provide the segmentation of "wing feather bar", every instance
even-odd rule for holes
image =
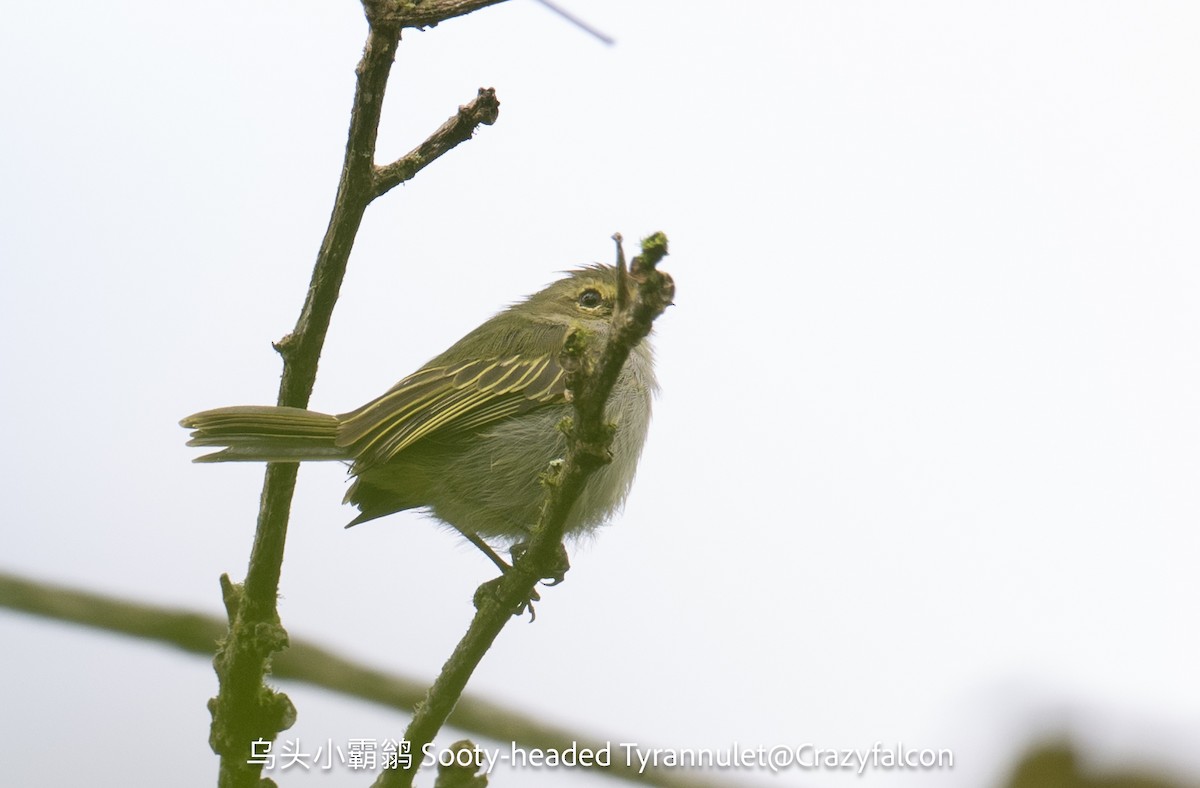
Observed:
[[[424,370],[411,376],[380,397],[355,411],[339,416],[338,444],[344,446],[354,445],[370,434],[386,430],[388,425],[402,423],[417,413],[431,401],[443,394],[449,385],[443,369],[433,370]]]
[[[565,397],[566,391],[565,372],[558,363],[550,363],[538,373],[537,377],[526,385],[522,393],[528,399],[540,402],[549,402]]]
[[[551,355],[532,357],[513,356],[501,359],[480,359],[422,370],[400,383],[391,391],[360,409],[341,417],[337,445],[352,448],[360,468],[387,461],[418,441],[440,431],[474,430],[496,421],[563,398],[565,394],[565,378],[562,368]]]
[[[363,447],[363,456],[386,461],[417,441],[451,422],[462,413],[469,412],[472,407],[489,399],[491,394],[483,391],[468,389],[456,392],[438,401],[435,407],[404,423],[398,422],[383,429]]]
[[[468,387],[484,388],[480,381],[495,370],[500,370],[497,374],[503,375],[504,371],[503,367],[513,361],[515,358],[501,360],[495,359],[482,359],[459,367],[452,377],[451,384],[455,389],[464,389]]]
[[[494,389],[497,394],[521,393],[528,382],[536,377],[549,365],[551,360],[548,356],[541,359],[534,359],[516,367],[515,371],[522,372],[515,380],[510,380],[511,375],[497,382]]]

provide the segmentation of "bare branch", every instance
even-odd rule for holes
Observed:
[[[298,468],[295,463],[267,465],[256,531],[244,585],[233,584],[226,575],[220,580],[229,618],[229,635],[219,647],[214,662],[220,685],[218,695],[208,703],[213,719],[209,743],[221,757],[219,784],[223,788],[251,788],[258,785],[262,765],[248,762],[251,741],[272,740],[295,721],[295,709],[287,698],[262,683],[272,654],[286,647],[289,639],[279,620],[276,604],[290,509]],[[277,402],[282,405],[306,408],[314,385],[318,363],[350,255],[366,206],[379,194],[374,159],[383,98],[400,38],[402,24],[375,13],[377,3],[367,2],[369,33],[357,75],[344,163],[329,224],[317,256],[307,296],[294,330],[274,345],[285,362]],[[428,161],[471,136],[454,127],[461,138],[428,152]],[[495,120],[496,97],[490,93],[491,121]],[[477,98],[482,108],[489,103]]]
[[[379,196],[409,179],[434,160],[463,142],[470,139],[479,125],[492,125],[498,117],[499,104],[493,88],[480,88],[477,97],[468,104],[460,106],[457,113],[453,116],[416,148],[391,164],[375,168],[374,175],[374,195]]]
[[[414,0],[362,0],[369,20],[395,24],[403,28],[420,28],[433,27],[445,20],[468,14],[485,7],[497,4],[504,0],[425,0],[414,2]]]
[[[0,573],[0,607],[41,617],[166,644],[206,658],[212,655],[216,643],[226,635],[227,623],[220,618],[202,613],[158,606]],[[272,658],[272,676],[302,682],[408,713],[425,693],[427,683],[376,669],[347,658],[314,643],[297,640]],[[465,693],[447,722],[458,730],[500,742],[513,742],[527,748],[562,751],[573,745],[594,750],[620,738],[591,736],[548,724],[495,703]],[[600,774],[639,784],[667,788],[719,788],[730,784],[700,780],[674,770],[648,768],[641,775],[636,768],[622,769],[614,758],[614,768],[598,770]]]

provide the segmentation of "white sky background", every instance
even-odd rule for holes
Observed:
[[[514,1],[404,39],[387,97],[379,160],[405,153],[485,85],[498,89],[501,120],[368,209],[325,350],[312,407],[343,412],[381,392],[492,313],[578,263],[612,260],[610,234],[669,233],[679,302],[657,324],[662,391],[639,477],[623,517],[576,551],[568,583],[545,593],[536,625],[512,622],[478,671],[470,690],[593,734],[667,747],[797,744],[867,749],[876,741],[956,750],[952,773],[744,773],[748,782],[813,786],[994,786],[1017,752],[1041,734],[1066,731],[1112,761],[1150,762],[1200,776],[1197,607],[1200,504],[1200,264],[1200,9],[1187,2],[861,3],[572,3],[571,8],[619,40],[607,49],[529,0]],[[358,3],[63,3],[14,5],[0,30],[0,360],[5,421],[1,570],[219,613],[218,574],[244,575],[261,481],[261,466],[194,466],[178,418],[209,406],[274,402],[280,364],[269,344],[292,328],[333,198],[364,25]],[[206,659],[0,611],[0,761],[11,785],[215,785],[205,702],[217,685]],[[432,678],[470,618],[472,591],[493,572],[474,550],[415,514],[345,531],[344,470],[332,463],[302,470],[281,587],[284,626],[375,665]],[[291,684],[304,743],[400,736],[405,717]],[[601,786],[599,779],[526,770],[496,784]],[[367,785],[370,779],[339,768],[322,785]],[[320,781],[285,771],[284,785]]]

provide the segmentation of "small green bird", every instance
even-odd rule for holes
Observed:
[[[226,447],[196,460],[200,462],[249,461],[288,462],[335,460],[349,462],[353,483],[344,498],[361,511],[349,526],[408,509],[423,509],[478,543],[478,537],[523,541],[536,521],[545,494],[538,477],[566,451],[566,439],[557,425],[572,412],[559,355],[568,333],[579,327],[601,339],[607,337],[616,299],[617,275],[615,266],[594,265],[572,271],[563,279],[492,317],[383,395],[348,413],[333,415],[290,407],[237,406],[199,412],[180,421],[193,431],[188,446]],[[632,349],[607,402],[606,418],[616,425],[611,462],[592,474],[567,520],[566,533],[579,534],[600,525],[620,507],[629,493],[648,429],[652,396],[657,388],[648,338]]]

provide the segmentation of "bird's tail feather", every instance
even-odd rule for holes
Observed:
[[[321,460],[347,460],[352,458],[346,448],[337,445],[338,420],[335,416],[297,408],[277,406],[235,406],[199,412],[182,420],[179,424],[193,430],[188,446],[225,447],[221,451],[199,457],[195,462],[253,461],[290,462]]]

